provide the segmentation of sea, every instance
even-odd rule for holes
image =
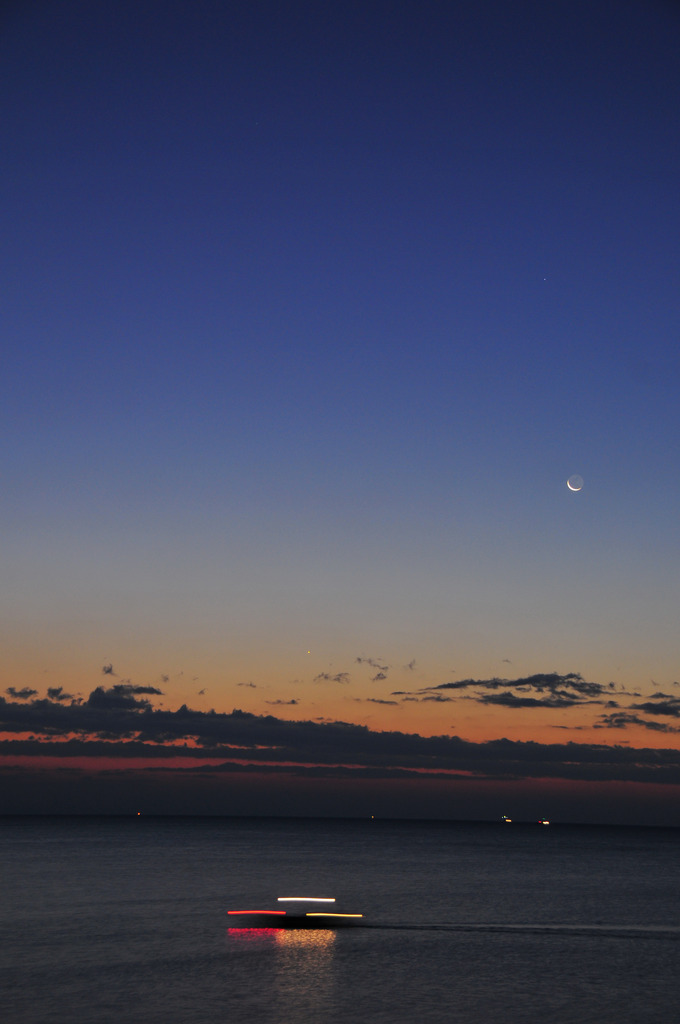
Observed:
[[[0,1017],[5,1024],[218,1024],[240,1021],[282,1024],[445,1024],[676,1024],[680,1019],[680,830],[668,828],[333,819],[20,817],[0,819]],[[342,930],[234,929],[230,909],[276,909],[278,896],[335,897],[337,910],[364,915],[357,926]]]

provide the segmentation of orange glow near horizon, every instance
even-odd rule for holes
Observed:
[[[282,721],[337,723],[361,726],[376,732],[401,732],[425,737],[456,736],[468,742],[482,743],[498,739],[549,744],[570,742],[663,749],[677,747],[677,737],[669,726],[665,732],[632,720],[623,727],[608,727],[601,720],[604,707],[585,700],[570,707],[507,707],[476,702],[455,691],[425,691],[426,685],[447,676],[439,670],[420,673],[417,679],[404,672],[385,683],[385,691],[368,699],[360,669],[354,669],[347,685],[324,688],[299,678],[289,685],[272,675],[270,682],[220,684],[210,690],[210,704],[216,715],[231,715],[236,708],[257,716],[271,716]],[[30,740],[52,745],[78,741],[123,748],[143,741],[141,732],[117,739],[103,739],[94,734],[72,733],[61,735],[26,730],[21,732],[0,732],[0,741]],[[207,698],[195,693],[189,696],[182,686],[163,683],[163,696],[150,698],[153,711],[174,714],[186,705],[206,715]],[[156,742],[146,741],[146,748],[169,752],[174,748],[200,753],[204,747],[196,734]],[[116,685],[116,677],[94,679],[90,687]],[[223,744],[224,749],[236,752],[247,748],[233,744]],[[277,693],[292,699],[270,699]],[[417,696],[398,696],[409,691]],[[403,692],[391,688],[404,687]]]

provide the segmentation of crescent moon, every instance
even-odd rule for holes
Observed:
[[[577,474],[573,474],[567,481],[567,486],[570,491],[576,492],[580,491],[583,487],[583,478]]]

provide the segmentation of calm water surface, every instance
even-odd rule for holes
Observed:
[[[101,1024],[113,1022],[156,1024],[220,1024],[241,1019],[286,1024],[350,1022],[492,1024],[549,1020],[553,1024],[675,1024],[680,1017],[680,834],[679,830],[406,822],[263,819],[44,819],[0,819],[0,988],[5,1024]],[[276,906],[277,895],[335,895],[339,909],[364,913],[363,927],[333,932],[232,931],[228,926],[227,909]]]

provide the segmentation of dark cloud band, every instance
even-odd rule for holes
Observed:
[[[256,715],[236,709],[229,713],[195,711],[184,705],[175,712],[152,707],[144,695],[159,692],[151,687],[131,687],[121,684],[108,690],[97,688],[86,701],[67,704],[58,700],[7,701],[0,697],[0,732],[33,735],[33,739],[6,740],[0,744],[0,752],[16,754],[89,754],[95,756],[146,757],[223,758],[225,763],[244,762],[271,766],[284,763],[323,766],[328,769],[343,764],[360,771],[393,768],[408,772],[464,773],[479,778],[549,778],[680,783],[680,750],[639,749],[595,744],[545,744],[502,739],[476,743],[453,736],[424,737],[414,733],[372,731],[369,727],[340,722],[286,721],[267,715]]]

